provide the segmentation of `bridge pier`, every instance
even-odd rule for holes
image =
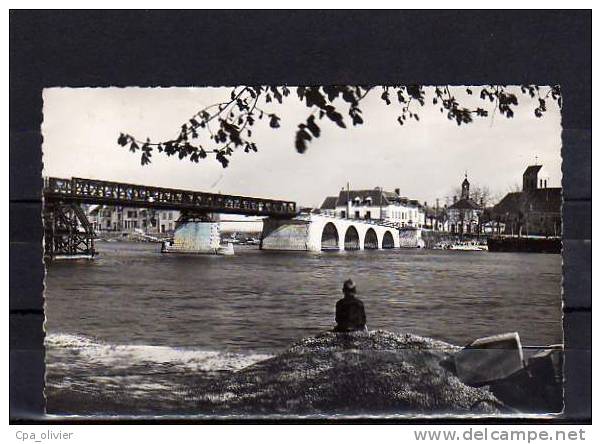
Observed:
[[[53,202],[45,204],[43,212],[44,228],[44,255],[47,260],[58,259],[80,259],[78,258],[90,259],[96,254],[94,246],[95,233],[92,227],[80,206],[75,203]]]
[[[219,254],[220,248],[220,222],[187,220],[179,222],[174,234],[174,239],[172,243],[168,243],[163,244],[162,252],[167,253],[185,253],[208,254]]]
[[[263,220],[263,227],[261,239],[260,248],[264,250],[304,251],[310,251],[314,250],[310,237],[309,229],[310,225],[309,221],[294,219],[283,219],[267,218]]]

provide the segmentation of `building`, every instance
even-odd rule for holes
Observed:
[[[335,217],[336,215],[336,209],[338,198],[338,196],[330,196],[326,197],[320,208],[320,213],[329,216]]]
[[[480,205],[470,198],[470,185],[466,174],[461,186],[461,197],[458,201],[454,196],[454,203],[448,207],[447,211],[449,231],[455,234],[480,234],[480,217],[483,210]]]
[[[378,188],[369,190],[341,190],[338,196],[327,197],[320,208],[322,214],[343,218],[373,220],[379,220],[394,224],[400,227],[413,227],[420,228],[425,225],[425,214],[424,207],[416,200],[411,200],[400,195],[400,188],[391,193]]]
[[[446,204],[442,207],[440,207],[438,198],[435,206],[428,206],[426,202],[424,203],[425,213],[425,228],[435,231],[449,231],[449,223]]]
[[[95,231],[113,231],[132,232],[138,230],[148,233],[170,233],[174,231],[176,227],[176,222],[180,215],[178,211],[123,207],[117,207],[97,205],[92,205],[87,210],[88,219]]]
[[[542,165],[529,165],[523,173],[522,191],[509,193],[493,208],[492,217],[499,225],[498,234],[503,234],[523,236],[561,236],[561,206],[562,200],[560,187],[549,187],[550,183],[549,178]]]

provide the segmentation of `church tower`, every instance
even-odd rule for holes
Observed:
[[[467,174],[466,172],[464,181],[462,183],[462,190],[461,199],[469,199],[469,190],[470,184],[467,178]]]

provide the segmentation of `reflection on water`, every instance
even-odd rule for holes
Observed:
[[[369,328],[413,333],[436,338],[461,345],[481,336],[518,330],[523,344],[547,344],[561,342],[561,256],[556,255],[418,250],[393,250],[314,254],[265,252],[241,247],[234,256],[161,255],[157,244],[98,243],[99,256],[93,261],[55,262],[49,266],[46,281],[46,330],[52,334],[66,334],[93,338],[104,343],[194,348],[208,350],[273,353],[283,349],[297,339],[333,327],[335,301],[341,296],[340,287],[346,278],[353,277],[365,304]]]

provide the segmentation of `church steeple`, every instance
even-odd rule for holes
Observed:
[[[462,190],[461,199],[469,199],[469,190],[470,184],[467,178],[467,173],[466,171],[464,180],[462,183]]]

